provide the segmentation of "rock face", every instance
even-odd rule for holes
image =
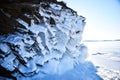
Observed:
[[[78,16],[76,12],[69,8],[62,2],[56,2],[52,1],[50,2],[42,1],[38,4],[29,4],[32,6],[37,6],[40,12],[32,14],[26,13],[24,15],[25,17],[30,18],[30,26],[24,19],[20,18],[16,18],[16,21],[24,26],[24,28],[18,27],[17,26],[17,30],[13,33],[6,34],[0,36],[0,66],[1,70],[5,69],[3,70],[9,75],[3,75],[3,73],[0,73],[2,75],[6,77],[15,79],[19,80],[23,80],[27,79],[28,80],[102,80],[95,74],[96,70],[94,66],[90,62],[86,61],[87,53],[87,47],[82,44],[81,45],[81,41],[82,33],[84,29],[85,21],[84,23],[85,18],[81,16]]]

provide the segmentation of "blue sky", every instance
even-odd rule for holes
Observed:
[[[83,16],[86,17],[86,24],[85,29],[83,35],[83,39],[85,40],[89,40],[96,39],[94,40],[110,39],[120,39],[120,0],[62,0],[67,3],[67,7],[68,6],[75,10],[78,14]]]

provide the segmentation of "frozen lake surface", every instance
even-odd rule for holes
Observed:
[[[90,60],[94,63],[94,65],[98,67],[98,74],[99,74],[106,80],[112,80],[110,79],[115,80],[120,80],[120,41],[99,41],[99,42],[97,41],[95,42],[84,42],[84,43],[88,48],[89,57],[87,58]]]

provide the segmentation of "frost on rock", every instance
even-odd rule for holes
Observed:
[[[101,78],[97,75],[96,74],[96,70],[92,63],[87,61],[86,62],[87,54],[87,47],[81,43],[82,34],[84,29],[85,21],[84,23],[85,18],[81,16],[78,16],[76,12],[71,9],[67,7],[62,5],[64,3],[58,2],[46,2],[42,1],[38,6],[39,6],[39,12],[36,17],[34,17],[31,21],[31,26],[28,26],[26,22],[25,22],[20,19],[16,19],[18,22],[25,26],[23,30],[22,28],[14,33],[10,34],[6,34],[6,36],[0,36],[0,66],[11,72],[10,74],[18,80],[26,80],[24,79],[31,80],[101,80]],[[37,25],[36,21],[38,21]],[[29,17],[29,15],[26,16]]]

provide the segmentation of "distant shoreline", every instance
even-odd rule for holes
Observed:
[[[120,41],[120,39],[115,39],[117,40],[83,40],[83,42],[103,42],[114,41]]]

